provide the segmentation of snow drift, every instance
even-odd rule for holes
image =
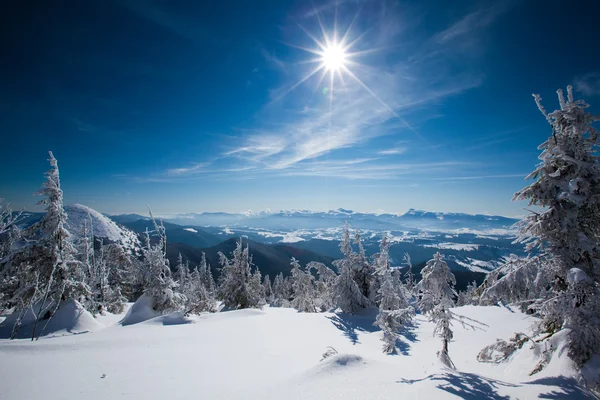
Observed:
[[[55,336],[71,334],[76,334],[94,331],[103,327],[80,303],[74,300],[69,300],[62,303],[54,315],[49,321],[44,319],[39,321],[36,328],[36,335],[45,327],[43,331],[43,336]],[[23,317],[17,338],[31,338],[35,321],[35,317],[31,310],[28,310]],[[14,312],[5,319],[0,325],[0,338],[10,338],[13,330],[14,325],[19,316],[19,312]],[[39,312],[40,305],[37,305],[34,309]]]

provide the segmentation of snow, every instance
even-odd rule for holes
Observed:
[[[475,244],[448,243],[439,243],[437,244],[426,244],[422,246],[425,247],[429,247],[433,248],[450,250],[469,251],[475,251],[479,249],[479,245]]]
[[[45,327],[46,320],[39,321],[35,332],[39,332],[43,329],[43,336],[57,336],[90,332],[101,329],[102,325],[86,310],[82,307],[80,303],[74,300],[64,301]],[[18,334],[18,338],[31,338],[35,319],[33,313],[29,310],[22,319],[22,324]],[[10,338],[15,321],[18,317],[18,313],[16,312],[6,317],[0,324],[0,338]],[[39,304],[36,308],[36,312],[39,312]]]
[[[194,233],[198,233],[199,232],[195,229],[191,228],[184,228],[184,230],[190,232]]]
[[[547,368],[532,377],[528,375],[538,361],[535,351],[526,346],[503,364],[485,364],[475,361],[478,351],[498,338],[507,339],[519,331],[528,333],[534,318],[506,308],[465,306],[452,311],[487,324],[482,330],[471,330],[454,323],[455,337],[448,349],[458,371],[445,370],[437,361],[436,352],[441,349],[441,340],[433,336],[433,325],[422,316],[417,316],[415,327],[406,331],[399,355],[389,356],[381,352],[381,333],[372,326],[372,315],[356,316],[328,313],[320,314],[300,313],[293,309],[271,308],[232,311],[198,316],[184,324],[168,324],[152,319],[126,326],[115,323],[119,316],[97,318],[103,329],[84,334],[39,339],[36,343],[25,340],[0,340],[2,359],[0,366],[0,398],[87,399],[184,399],[196,397],[210,399],[325,399],[458,398],[484,399],[491,398],[594,398],[574,383],[575,373],[564,353],[556,353]],[[328,346],[335,348],[339,353],[320,361]]]
[[[66,227],[69,232],[77,237],[82,237],[84,234],[85,224],[89,222],[91,216],[94,236],[97,238],[105,238],[112,242],[116,242],[122,244],[127,250],[137,249],[141,246],[136,234],[125,228],[120,227],[113,221],[95,210],[80,204],[74,204],[64,207],[67,214],[67,222]]]

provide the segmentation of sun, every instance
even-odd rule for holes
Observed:
[[[332,43],[326,47],[320,52],[322,65],[327,71],[331,71],[338,72],[343,69],[346,65],[348,55],[345,50],[341,45],[336,43]]]

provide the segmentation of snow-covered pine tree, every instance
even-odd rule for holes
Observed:
[[[430,320],[436,324],[434,333],[440,336],[443,341],[443,346],[442,350],[439,354],[440,361],[449,368],[455,368],[449,356],[448,347],[448,343],[453,337],[453,333],[451,327],[452,314],[450,308],[454,306],[454,298],[456,294],[454,287],[456,280],[454,275],[450,270],[447,264],[443,259],[443,255],[437,252],[432,260],[429,260],[421,272],[422,278],[417,287],[420,296],[419,303],[419,308],[424,314],[428,314]]]
[[[311,262],[307,264],[307,271],[312,274],[313,269],[318,277],[315,283],[316,294],[315,305],[322,311],[326,311],[332,309],[335,305],[333,294],[333,288],[337,278],[337,274],[333,270],[322,263],[318,262]]]
[[[374,303],[378,287],[378,283],[376,277],[375,269],[371,264],[366,256],[359,231],[356,230],[354,238],[354,242],[359,250],[355,255],[354,270],[354,279],[357,283],[363,294],[371,303]]]
[[[250,277],[249,288],[249,292],[251,296],[252,301],[255,305],[255,307],[261,307],[266,304],[265,295],[265,290],[262,284],[262,275],[259,269],[255,265],[255,269]]]
[[[174,277],[179,287],[179,291],[187,295],[189,291],[188,283],[189,273],[189,265],[183,262],[183,258],[181,253],[178,253],[177,264],[175,268],[175,272]]]
[[[27,311],[33,312],[35,321],[32,331],[32,340],[42,334],[47,324],[63,302],[69,300],[79,300],[90,295],[89,287],[85,283],[85,276],[80,263],[75,257],[75,250],[70,235],[65,226],[67,216],[63,207],[63,193],[60,186],[59,171],[57,161],[49,151],[50,170],[46,172],[46,180],[38,194],[46,197],[38,203],[46,206],[46,213],[41,220],[30,227],[25,233],[28,245],[20,249],[11,256],[8,268],[18,281],[18,288],[10,301],[15,308],[19,310],[20,316],[16,320],[13,338],[17,334],[23,317]],[[40,320],[45,320],[41,329],[37,331]]]
[[[413,267],[411,259],[409,253],[405,253],[403,257],[404,265],[406,265],[407,269],[408,269],[405,275],[406,275],[407,280],[406,284],[406,288],[409,293],[412,293],[414,289],[415,282],[414,281]]]
[[[318,312],[315,303],[316,293],[313,281],[314,281],[314,277],[308,272],[303,271],[298,261],[294,257],[291,260],[291,277],[293,296],[291,304],[293,308],[303,312]]]
[[[9,203],[5,203],[3,198],[0,198],[0,271],[2,270],[2,266],[5,262],[4,260],[11,252],[13,244],[20,236],[20,230],[17,224],[21,218],[22,212],[13,213]]]
[[[475,281],[468,284],[466,289],[458,293],[457,305],[459,306],[472,305],[476,305],[477,301],[475,293],[478,287]]]
[[[371,302],[368,297],[370,288],[364,286],[366,282],[370,282],[370,278],[363,277],[365,270],[364,264],[357,254],[352,249],[348,225],[346,224],[343,232],[342,239],[339,246],[344,258],[333,262],[340,274],[337,279],[333,287],[333,297],[336,304],[344,312],[354,313],[360,309],[369,306]],[[358,241],[360,244],[360,237]]]
[[[265,294],[265,300],[267,304],[271,304],[273,299],[273,293],[272,284],[269,275],[265,275],[263,281],[263,286]]]
[[[374,325],[379,327],[383,332],[383,351],[388,354],[394,354],[396,351],[396,342],[398,338],[398,330],[411,321],[415,314],[414,308],[410,306],[404,295],[404,291],[394,280],[389,261],[389,243],[385,234],[384,234],[380,243],[380,251],[376,261],[376,269],[379,276],[380,286],[377,300],[379,311]]]
[[[206,256],[203,251],[199,268],[200,277],[203,284],[208,293],[212,295],[215,291],[215,282],[211,270],[210,266],[206,260]]]
[[[261,307],[260,298],[257,298],[250,284],[252,276],[251,268],[252,264],[252,259],[250,255],[248,245],[244,248],[241,239],[237,243],[236,248],[232,253],[231,259],[219,252],[221,268],[221,273],[219,279],[218,293],[225,306],[232,309],[238,309],[254,307]]]
[[[272,286],[273,290],[273,300],[271,305],[275,307],[290,307],[289,300],[291,296],[291,285],[289,285],[289,280],[285,279],[281,271],[275,278]]]
[[[534,95],[538,108],[552,127],[552,134],[540,147],[540,163],[526,179],[535,179],[533,183],[516,193],[513,200],[527,200],[530,205],[541,207],[540,211],[533,211],[519,224],[520,232],[519,239],[529,251],[535,248],[552,256],[552,263],[540,265],[552,278],[552,294],[544,303],[540,311],[544,319],[542,329],[551,334],[562,328],[569,329],[569,356],[580,366],[595,353],[600,353],[600,228],[600,159],[597,154],[599,133],[592,125],[600,119],[584,110],[589,106],[582,100],[574,100],[572,87],[568,86],[566,101],[562,90],[558,90],[560,109],[548,114],[542,105],[540,95]]]
[[[169,262],[166,256],[166,231],[162,223],[159,225],[154,218],[149,207],[149,212],[155,229],[153,233],[158,236],[158,243],[152,244],[149,230],[146,230],[145,236],[146,244],[142,251],[144,268],[146,275],[144,293],[150,298],[153,310],[163,313],[167,313],[183,309],[187,300],[185,296],[177,291],[177,283],[173,280],[169,266]]]

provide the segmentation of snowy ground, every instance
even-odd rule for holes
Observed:
[[[508,339],[516,331],[527,332],[534,319],[507,308],[470,306],[454,309],[455,313],[476,319],[488,325],[484,330],[473,331],[455,324],[455,339],[450,346],[450,354],[457,368],[457,372],[444,369],[435,358],[441,346],[440,339],[432,337],[433,326],[419,315],[415,328],[407,332],[399,355],[384,355],[381,351],[380,333],[372,327],[373,315],[351,316],[331,314],[303,314],[291,309],[244,310],[203,315],[183,325],[179,319],[156,318],[142,323],[125,326],[119,324],[122,316],[105,316],[89,326],[90,332],[63,336],[44,337],[33,343],[26,340],[0,340],[0,399],[191,399],[365,399],[425,399],[466,398],[471,399],[594,398],[591,394],[577,386],[572,369],[564,353],[559,352],[544,371],[531,377],[527,374],[535,367],[537,359],[527,345],[508,362],[498,365],[478,363],[475,358],[480,349],[499,338]],[[333,346],[340,354],[319,362],[328,346]],[[86,330],[85,324],[80,324],[78,330]]]

